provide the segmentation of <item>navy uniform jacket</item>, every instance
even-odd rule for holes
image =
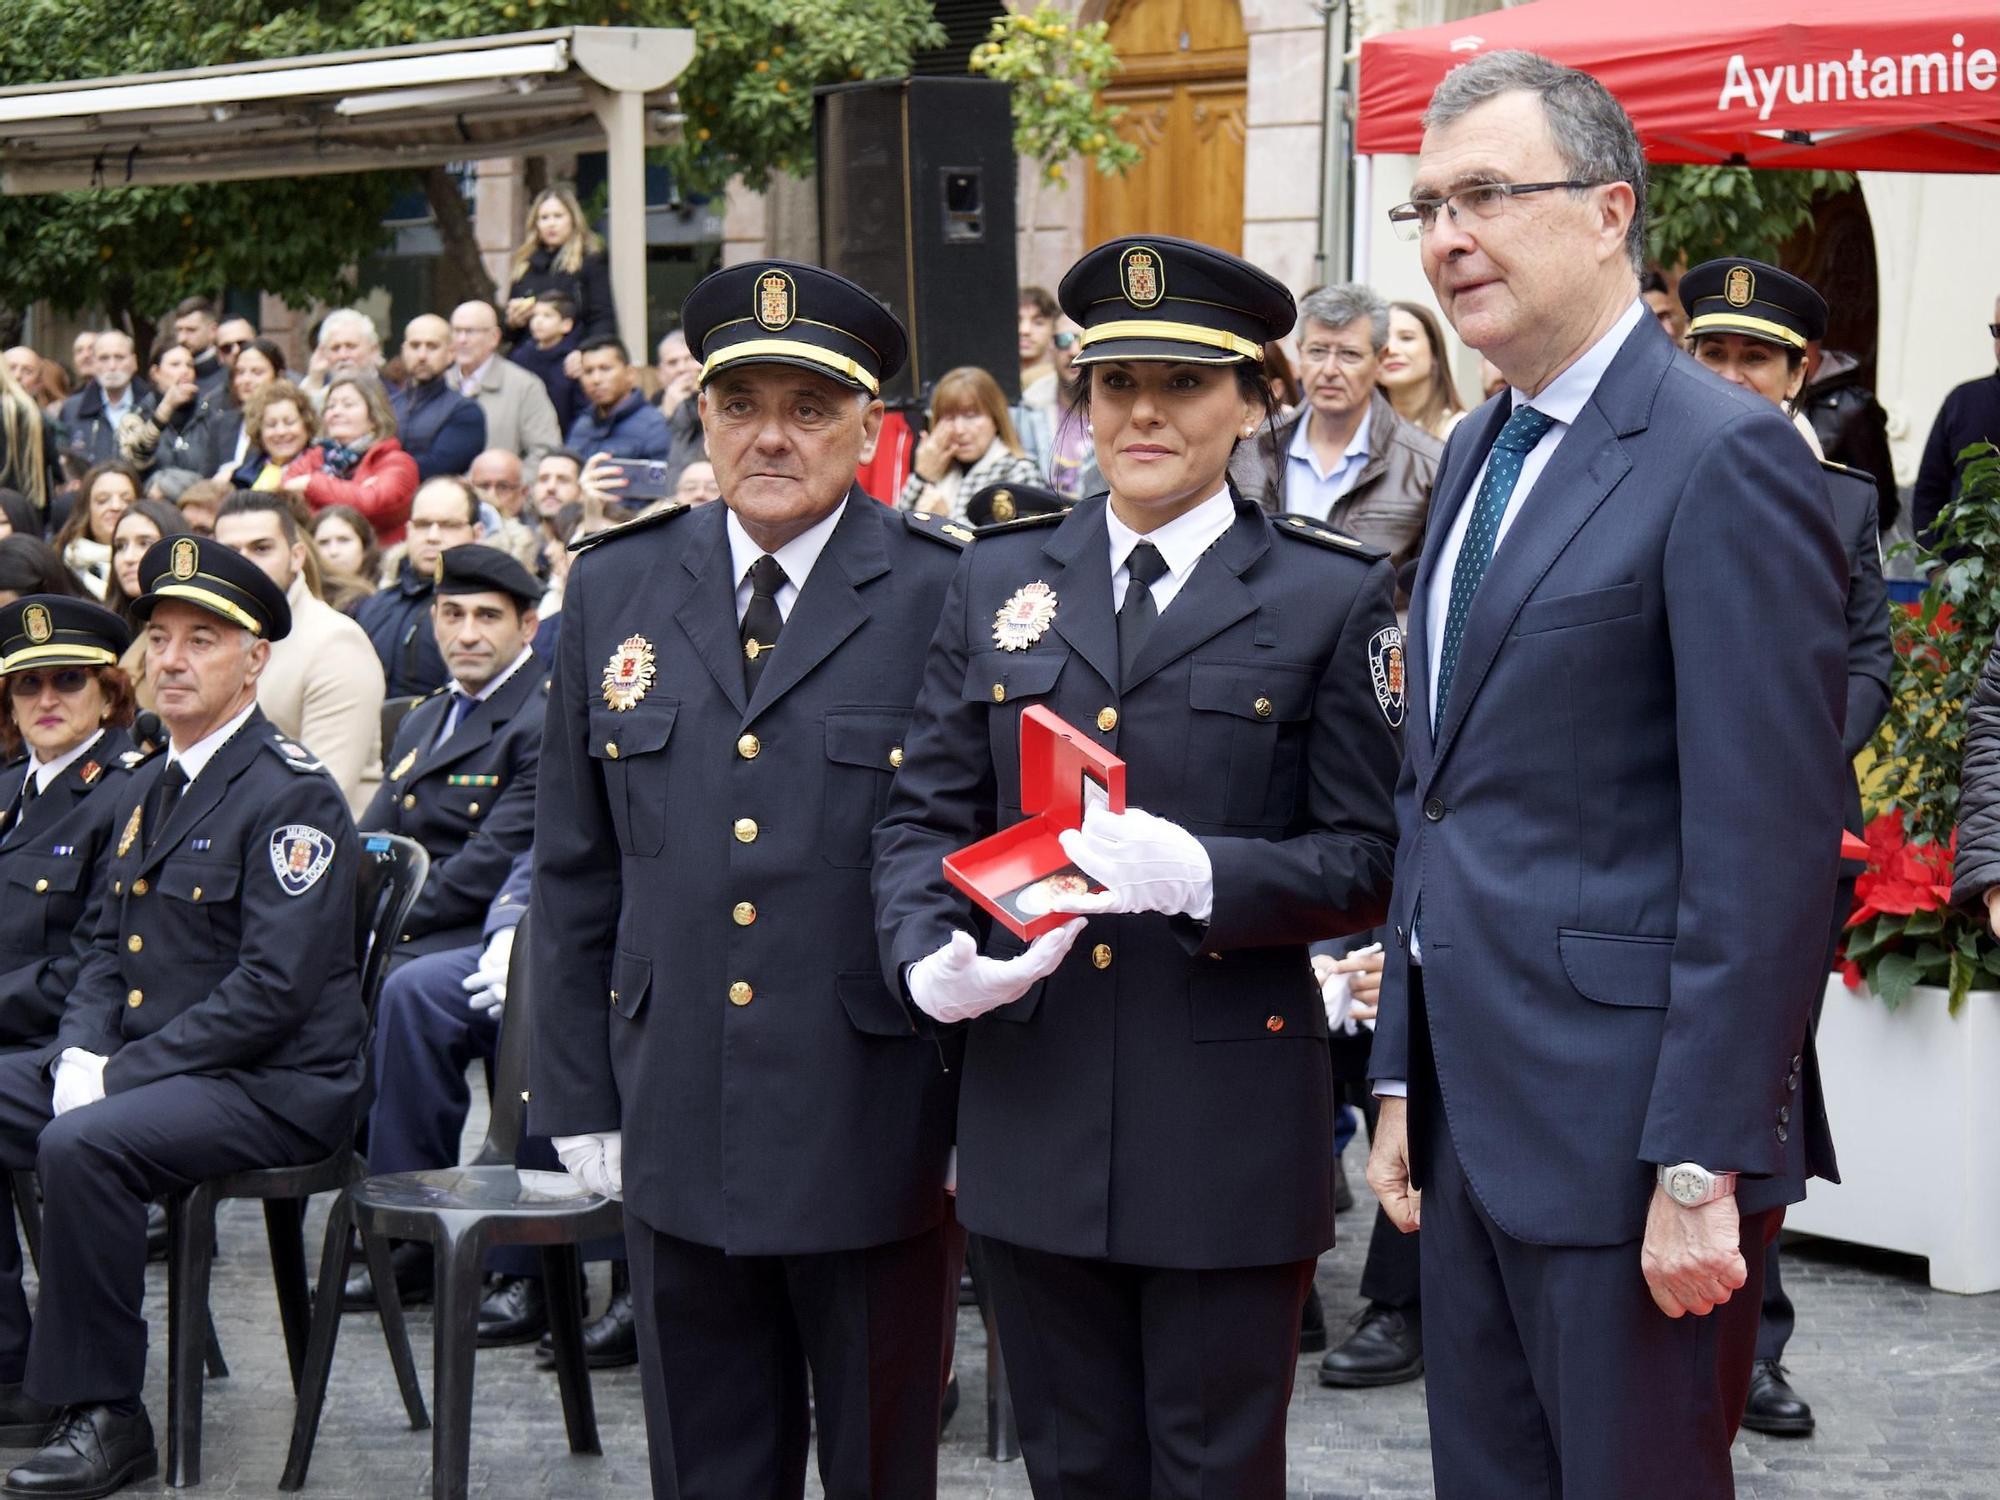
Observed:
[[[1127,804],[1175,821],[1202,840],[1214,867],[1214,906],[1206,927],[1156,914],[1093,917],[1058,972],[1028,995],[969,1024],[959,1124],[959,1217],[970,1229],[1038,1249],[1147,1265],[1204,1268],[1271,1264],[1313,1257],[1332,1243],[1330,1084],[1325,1016],[1310,971],[1307,943],[1378,923],[1389,888],[1400,691],[1376,698],[1370,652],[1399,644],[1388,565],[1318,527],[1276,524],[1239,496],[1235,519],[1165,610],[1122,691],[1104,500],[1084,501],[1066,515],[993,529],[968,553],[946,602],[890,812],[877,834],[876,884],[883,964],[893,977],[947,942],[954,929],[985,930],[939,868],[943,856],[1019,820],[1019,720],[1024,706],[1041,703],[1127,761]],[[1024,651],[996,647],[994,616],[1018,589],[1045,581],[1059,601],[1050,629]],[[982,946],[1005,958],[1024,946],[1001,927]]]
[[[24,760],[0,774],[0,900],[0,1045],[42,1042],[53,1036],[89,945],[109,879],[104,863],[117,830],[116,809],[144,755],[134,752],[125,730],[108,727],[98,741],[33,800],[24,823],[16,827],[15,812],[32,762]]]
[[[1822,460],[1823,475],[1847,563],[1847,681],[1843,749],[1850,763],[1846,791],[1845,820],[1847,828],[1858,834],[1864,830],[1859,787],[1851,762],[1873,739],[1891,701],[1889,681],[1894,661],[1877,518],[1877,489],[1873,479],[1860,471]]]
[[[1374,1077],[1410,1080],[1414,1138],[1422,1140],[1427,1100],[1440,1089],[1455,1149],[1484,1208],[1513,1239],[1548,1245],[1616,1245],[1641,1237],[1658,1164],[1686,1161],[1747,1174],[1736,1195],[1746,1214],[1799,1199],[1807,1173],[1833,1170],[1807,1022],[1823,985],[1842,823],[1847,567],[1819,468],[1776,406],[1709,375],[1642,317],[1536,482],[1474,596],[1443,724],[1433,727],[1427,614],[1433,590],[1450,588],[1436,557],[1510,408],[1505,392],[1456,427],[1439,468],[1429,539],[1411,592],[1410,693],[1392,926],[1371,1066]],[[1408,936],[1421,900],[1422,1013],[1413,1004]]]
[[[544,746],[532,900],[535,1028],[531,1129],[550,1136],[622,1129],[626,1209],[655,1230],[738,1254],[819,1253],[867,1247],[917,1235],[941,1221],[956,1076],[951,1054],[883,982],[875,953],[869,838],[897,777],[928,646],[958,553],[934,519],[904,517],[855,489],[797,598],[753,700],[747,701],[724,505],[713,504],[626,526],[578,554],[569,577]],[[651,653],[654,676],[638,701],[621,713],[606,701],[606,669],[626,646]]]
[[[199,1073],[235,1082],[255,1103],[329,1145],[349,1129],[362,1078],[363,1015],[355,958],[355,882],[359,868],[353,819],[333,778],[255,710],[185,790],[147,853],[141,808],[168,758],[156,754],[116,798],[117,837],[108,857],[109,894],[49,1058],[72,1045],[109,1057],[103,1084],[110,1095],[182,1074]]]
[[[362,828],[411,837],[431,855],[431,870],[404,930],[402,955],[411,956],[478,944],[489,904],[501,890],[516,856],[532,844],[548,667],[532,656],[489,698],[470,707],[442,746],[435,743],[453,695],[439,692],[411,710],[400,725],[384,779],[359,824]]]

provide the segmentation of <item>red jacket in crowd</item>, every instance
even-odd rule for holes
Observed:
[[[309,447],[287,466],[284,477],[309,476],[304,498],[315,511],[341,503],[353,507],[368,519],[384,549],[402,541],[419,479],[416,463],[394,437],[373,441],[346,480],[324,471],[325,453],[318,447]]]

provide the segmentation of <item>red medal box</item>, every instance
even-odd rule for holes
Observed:
[[[1020,718],[1021,821],[944,859],[945,877],[1018,937],[1030,941],[1072,919],[1048,907],[1065,882],[1077,882],[1076,890],[1097,889],[1069,860],[1059,841],[1060,831],[1079,827],[1087,807],[1100,804],[1113,813],[1125,811],[1125,763],[1045,707],[1026,707]]]

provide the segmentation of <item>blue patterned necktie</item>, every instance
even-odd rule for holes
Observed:
[[[1435,689],[1433,724],[1442,724],[1447,697],[1457,665],[1472,601],[1491,563],[1499,527],[1522,470],[1525,459],[1551,427],[1555,419],[1524,404],[1514,409],[1494,442],[1454,568]]]

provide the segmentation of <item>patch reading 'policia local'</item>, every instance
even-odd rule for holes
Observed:
[[[1126,301],[1138,308],[1155,307],[1165,295],[1163,266],[1160,254],[1149,247],[1135,246],[1125,250],[1120,263],[1120,284]]]
[[[331,836],[311,826],[294,824],[283,827],[273,832],[270,843],[270,856],[273,869],[281,889],[287,896],[296,897],[305,894],[322,876],[332,861],[336,846]]]
[[[755,315],[759,325],[770,331],[782,330],[790,324],[796,315],[796,286],[790,274],[770,267],[757,278]]]
[[[1378,631],[1369,642],[1369,665],[1373,689],[1386,720],[1392,728],[1399,728],[1403,722],[1406,704],[1405,683],[1405,657],[1402,631],[1398,627],[1388,626]]]

